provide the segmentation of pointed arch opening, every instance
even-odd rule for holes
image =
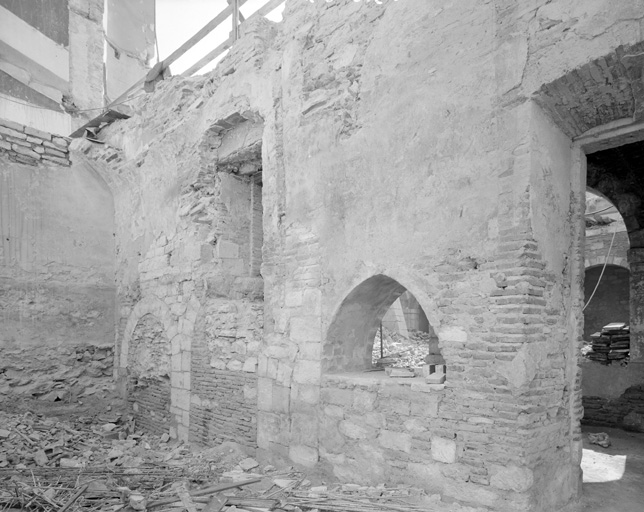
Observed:
[[[395,279],[382,274],[378,274],[367,279],[354,288],[342,302],[328,331],[323,353],[323,372],[330,373],[357,372],[381,368],[382,356],[387,360],[384,365],[419,369],[426,364],[444,364],[438,345],[438,340],[421,305],[414,295]]]

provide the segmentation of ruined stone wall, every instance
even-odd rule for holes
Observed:
[[[334,2],[288,2],[280,32],[266,21],[252,26],[210,77],[162,83],[137,115],[104,131],[105,146],[86,149],[89,157],[109,171],[117,191],[121,370],[128,372],[128,349],[139,318],[151,312],[160,320],[171,349],[171,411],[179,436],[210,443],[224,440],[237,425],[237,439],[245,443],[254,435],[244,407],[257,392],[257,446],[268,456],[280,455],[339,479],[355,479],[357,467],[365,481],[392,483],[415,481],[444,498],[497,511],[552,511],[574,501],[579,491],[582,407],[579,352],[582,335],[584,170],[581,150],[571,143],[571,133],[529,99],[545,82],[639,37],[640,16],[631,2],[606,11],[581,1],[431,3],[421,0],[382,3],[341,0]],[[447,383],[433,387],[349,373],[364,368],[378,319],[405,289],[415,295],[437,335],[447,366]],[[261,282],[249,274],[248,217],[234,213],[244,180],[245,166],[225,152],[227,132],[261,118],[264,316],[260,319]],[[228,424],[220,416],[231,407],[229,395],[244,412]],[[249,370],[257,357],[257,390]]]
[[[111,195],[102,179],[85,166],[65,160],[65,166],[43,160],[36,165],[20,163],[0,154],[0,315],[1,393],[4,398],[13,398],[16,394],[56,400],[49,392],[55,389],[69,399],[93,387],[107,385],[113,368],[114,318],[113,205]]]
[[[79,141],[79,149],[110,181],[117,207],[117,256],[119,380],[127,383],[132,373],[131,349],[139,341],[136,326],[143,315],[152,315],[161,325],[170,355],[170,434],[207,445],[231,439],[252,447],[256,441],[256,368],[263,323],[263,282],[260,276],[262,241],[261,119],[245,107],[231,110],[226,101],[210,110],[199,109],[215,90],[205,78],[183,83],[160,83],[156,101],[174,108],[143,107],[141,115],[105,131],[105,147]]]

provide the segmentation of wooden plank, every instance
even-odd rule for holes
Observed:
[[[175,62],[196,44],[223,22],[232,12],[232,7],[229,5],[183,44],[169,56],[163,60],[163,69],[167,69],[171,64]],[[131,86],[108,105],[107,108],[111,107],[127,98],[129,94],[137,88],[145,83],[146,77],[143,77]],[[249,0],[238,0],[240,7]]]
[[[168,67],[182,56],[196,44],[223,22],[232,12],[232,6],[228,5],[224,10],[203,27],[169,56],[164,61],[164,68]],[[238,0],[240,7],[249,0]]]
[[[232,46],[233,40],[230,38],[215,49],[209,53],[188,69],[182,73],[182,76],[190,76],[197,72],[218,57],[219,55]],[[286,1],[284,0],[271,0],[260,8],[241,24],[242,25],[259,16],[264,16],[278,7]]]
[[[181,76],[191,76],[199,70],[211,62],[226,50],[232,46],[233,42],[232,38],[229,37],[227,40],[222,43],[212,51],[205,56],[187,70],[183,72]]]
[[[251,484],[260,482],[262,478],[253,479],[241,482],[219,484],[215,486],[195,491],[190,493],[191,497],[205,496],[226,490]],[[168,499],[155,501],[148,504],[148,509],[163,505],[169,505],[178,501],[177,498],[170,498]]]

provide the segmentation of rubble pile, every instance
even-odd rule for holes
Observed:
[[[438,495],[428,495],[422,490],[407,485],[370,487],[353,484],[315,485],[302,473],[290,466],[280,470],[271,465],[262,465],[248,455],[248,450],[231,442],[217,447],[193,451],[186,445],[170,440],[168,435],[158,436],[140,433],[130,416],[108,411],[100,419],[106,423],[94,423],[91,418],[81,417],[71,421],[59,421],[31,413],[15,415],[0,412],[0,510],[9,511],[20,510],[54,512],[90,511],[157,512],[235,512],[312,512],[335,511],[360,512],[413,511],[452,511],[452,506],[442,503]]]
[[[613,362],[618,362],[624,364],[628,362],[630,350],[630,328],[624,323],[615,322],[604,326],[601,331],[591,335],[592,342],[583,349],[583,353],[588,359],[602,363],[607,365]]]
[[[21,397],[34,398],[47,402],[69,402],[110,392],[112,387],[111,381],[114,359],[112,347],[85,345],[81,346],[61,348],[56,356],[63,357],[63,362],[45,355],[33,368],[27,369],[21,364],[22,353],[18,351],[15,355],[9,349],[3,353],[3,359],[0,363],[0,401],[4,397],[11,401]]]
[[[392,366],[409,369],[422,367],[425,363],[425,358],[428,353],[428,349],[431,338],[431,334],[420,331],[409,331],[409,338],[383,327],[382,331],[383,335],[383,358],[381,358],[381,332],[379,328],[374,339],[372,354],[372,359],[374,366]]]

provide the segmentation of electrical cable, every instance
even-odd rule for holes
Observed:
[[[605,261],[601,272],[595,287],[591,295],[586,303],[583,308],[582,313],[590,303],[594,296],[598,288],[602,278],[608,262],[617,231],[614,231]]]
[[[616,208],[615,206],[611,205],[603,209],[592,212],[587,213],[583,214],[586,215],[586,216],[604,212],[612,208]]]
[[[0,100],[4,100],[15,103],[20,105],[38,109],[56,111],[49,108],[35,105],[19,101],[9,98],[5,96],[0,96]],[[105,106],[103,107],[90,108],[82,109],[74,109],[73,112],[64,112],[67,113],[86,112],[90,111],[105,110],[109,107]],[[121,105],[139,98],[145,96],[146,92],[139,95],[125,100],[121,102],[108,105],[111,107]]]

